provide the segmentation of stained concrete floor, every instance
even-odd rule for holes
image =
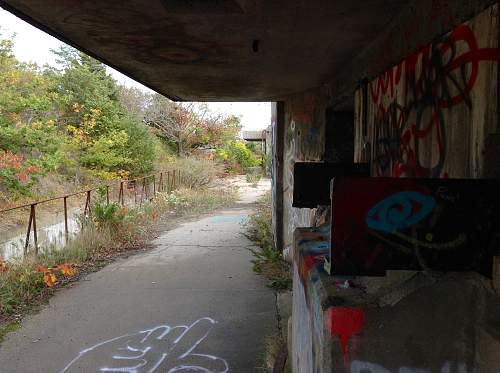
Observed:
[[[241,225],[252,211],[252,201],[268,187],[268,182],[262,181],[254,198],[248,199],[249,192],[244,186],[240,194],[245,197],[237,206],[183,225],[164,234],[154,241],[156,248],[116,262],[89,276],[71,288],[62,289],[40,313],[26,318],[20,330],[9,335],[0,347],[0,373],[58,372],[174,372],[181,371],[220,372],[262,372],[265,336],[276,330],[275,295],[265,285],[264,280],[251,271],[251,242],[241,234],[245,231]]]

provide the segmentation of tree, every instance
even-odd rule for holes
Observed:
[[[194,148],[205,146],[213,148],[221,147],[226,143],[235,140],[241,128],[240,119],[235,116],[227,116],[212,113],[205,103],[174,103],[162,95],[156,94],[152,96],[150,103],[145,111],[144,119],[146,124],[154,128],[157,134],[168,141],[173,142],[176,146],[179,156],[184,156],[186,152]]]
[[[143,120],[146,108],[148,105],[151,98],[151,95],[140,90],[140,89],[133,87],[128,87],[121,85],[119,88],[119,100],[121,104],[127,113],[142,121]]]
[[[177,104],[159,94],[154,94],[150,104],[146,109],[144,119],[146,124],[154,128],[159,136],[163,137],[167,140],[175,143],[177,147],[178,155],[184,157],[186,148],[191,146],[195,139],[197,128],[200,122],[200,117],[194,112],[194,103]]]
[[[146,130],[139,113],[124,105],[123,95],[124,89],[118,85],[114,79],[106,73],[105,65],[81,52],[77,51],[70,47],[64,47],[55,52],[59,58],[58,62],[63,67],[59,75],[59,93],[65,99],[61,100],[65,114],[63,122],[65,130],[70,134],[75,164],[84,166],[95,176],[106,179],[131,175],[136,176],[152,170],[154,157],[154,148],[152,135]]]

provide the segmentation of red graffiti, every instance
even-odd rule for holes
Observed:
[[[361,308],[338,307],[333,307],[328,310],[328,315],[327,319],[328,327],[332,335],[340,336],[341,342],[341,347],[345,357],[347,353],[347,345],[349,340],[353,335],[358,334],[362,331],[364,324],[364,312]]]
[[[446,152],[446,132],[444,111],[460,104],[472,108],[471,93],[477,81],[481,61],[500,61],[500,51],[496,48],[480,48],[472,30],[468,25],[460,25],[440,40],[421,48],[396,66],[390,69],[369,84],[372,103],[376,107],[374,148],[375,154],[374,164],[377,176],[445,177],[443,170]],[[421,166],[419,159],[419,143],[431,136],[438,155],[436,163],[430,167]],[[398,102],[398,97],[401,93],[405,102]],[[386,97],[386,102],[381,100]]]
[[[299,265],[300,276],[303,281],[307,281],[307,279],[311,270],[318,264],[322,262],[322,257],[319,257],[311,255],[304,255],[302,258],[302,262],[300,266]]]

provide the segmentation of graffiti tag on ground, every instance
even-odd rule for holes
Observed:
[[[177,326],[161,325],[135,333],[127,334],[101,342],[89,348],[82,350],[60,373],[82,371],[140,373],[167,372],[167,373],[182,372],[226,373],[229,369],[228,363],[224,359],[211,355],[198,352],[198,347],[207,337],[214,326],[218,322],[208,317],[199,319],[190,325],[181,325]]]

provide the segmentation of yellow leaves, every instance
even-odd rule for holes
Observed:
[[[75,113],[79,113],[81,111],[82,107],[83,106],[78,103],[74,103],[72,107],[72,108]]]
[[[36,271],[43,273],[43,280],[46,286],[50,288],[54,287],[58,283],[58,278],[56,273],[59,272],[62,276],[66,277],[70,277],[74,276],[76,272],[73,265],[69,263],[63,263],[51,268],[46,266],[41,265],[37,266]]]
[[[130,172],[125,170],[121,170],[117,171],[117,176],[118,174],[119,178],[124,179],[128,179],[130,176]]]

